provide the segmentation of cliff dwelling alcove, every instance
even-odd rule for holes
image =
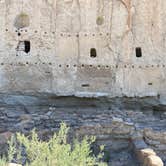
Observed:
[[[25,51],[24,49],[25,53],[29,53],[30,51],[30,46],[31,48],[30,41],[24,41]]]
[[[91,48],[90,51],[90,57],[92,58],[96,58],[97,56],[97,52],[95,48]]]
[[[102,16],[98,16],[100,17],[97,17],[96,21],[97,25],[102,25],[104,22],[104,18]]]
[[[27,134],[34,128],[41,134],[41,138],[50,137],[59,127],[61,121],[67,123],[68,127],[72,126],[69,137],[72,138],[75,136],[82,138],[87,135],[96,137],[98,145],[105,145],[106,153],[105,157],[109,164],[115,166],[140,166],[135,157],[134,151],[138,152],[145,148],[152,148],[157,155],[166,163],[166,58],[165,54],[166,42],[165,38],[166,30],[166,1],[130,0],[40,0],[33,1],[26,0],[0,0],[0,22],[1,26],[0,35],[0,67],[0,93],[1,91],[0,100],[1,104],[0,109],[0,130],[0,139],[3,139],[4,134],[9,131],[13,134],[18,131]]]
[[[24,28],[29,26],[30,24],[30,20],[28,15],[24,13],[20,13],[22,14],[17,15],[14,22],[14,26],[18,29]]]
[[[136,51],[136,57],[138,58],[142,57],[142,51],[141,47],[137,47],[135,51]]]
[[[26,40],[27,41],[19,41],[18,45],[16,50],[19,51],[24,52],[28,54],[30,52],[31,46],[30,41]]]

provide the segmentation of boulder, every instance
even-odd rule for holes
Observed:
[[[147,157],[144,162],[144,166],[164,166],[164,164],[161,159],[160,157],[153,155],[151,155]]]
[[[143,149],[139,151],[142,153],[141,154],[145,157],[152,155],[156,155],[157,154],[153,151],[155,150],[149,149]]]

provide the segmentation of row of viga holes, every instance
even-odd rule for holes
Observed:
[[[135,51],[136,53],[136,57],[138,58],[142,57],[142,51],[141,47],[136,47]],[[97,53],[95,48],[91,48],[90,52],[90,56],[93,58],[97,57]],[[70,37],[73,35],[69,34],[60,33],[61,38],[62,37],[65,36]],[[16,31],[17,35],[20,36],[21,36],[21,34],[17,29]],[[79,34],[75,34],[76,37],[79,37],[81,35]],[[107,33],[106,32],[106,36],[109,36],[111,34]],[[97,35],[93,33],[92,36],[96,37],[95,36]],[[99,33],[100,36],[104,35],[102,34],[104,33]],[[84,34],[84,36],[88,36],[88,34]],[[44,34],[47,34],[47,32],[44,32]],[[37,33],[37,31],[33,31],[36,33]],[[8,29],[5,30],[8,31]],[[26,29],[25,31],[27,31]],[[55,33],[54,31],[53,33]]]
[[[166,66],[166,65],[160,64],[162,65],[157,64],[159,65],[87,65],[83,64],[79,65],[73,64],[74,65],[68,64],[57,64],[50,62],[44,62],[40,63],[36,62],[34,63],[28,62],[22,63],[24,62],[19,62],[17,63],[0,63],[1,66],[6,65],[10,65],[12,66],[17,65],[15,66],[20,65],[48,65],[57,67],[61,68],[63,67],[67,68],[74,67],[89,68],[103,68],[107,69],[112,68],[165,68]]]
[[[87,33],[70,33],[72,34],[68,33],[63,33],[55,32],[51,32],[53,34],[54,34],[64,37],[62,36],[66,37],[70,37],[75,36],[76,37],[83,36],[87,37],[85,36],[99,36],[97,35],[102,36],[108,36],[111,34],[109,33],[96,33],[98,34],[94,33],[91,34]],[[15,30],[15,32],[19,34],[25,32],[26,33],[29,31],[27,29],[23,30],[23,29],[19,30]],[[36,33],[34,34],[40,33],[40,32],[36,30],[32,32]],[[46,32],[46,31],[42,33],[44,34],[47,35],[45,34],[50,34],[50,32]],[[9,32],[9,29],[4,30],[7,32]]]

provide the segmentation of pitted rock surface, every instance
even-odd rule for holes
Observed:
[[[0,116],[0,132],[1,130],[0,139],[8,136],[11,133],[19,132],[28,133],[34,128],[36,128],[39,134],[42,139],[48,139],[52,134],[58,130],[59,126],[62,121],[66,123],[71,127],[70,134],[69,133],[71,139],[75,136],[81,138],[86,135],[90,136],[91,135],[96,136],[97,142],[93,148],[97,151],[99,145],[104,144],[106,153],[105,160],[114,165],[115,166],[124,166],[129,164],[136,165],[138,164],[133,152],[137,150],[148,148],[153,149],[162,160],[166,162],[166,121],[163,117],[165,110],[156,113],[156,107],[160,108],[162,106],[156,105],[156,106],[148,105],[153,99],[147,100],[148,102],[138,100],[132,101],[134,99],[113,99],[107,100],[104,98],[93,99],[87,98],[63,97],[47,96],[31,96],[11,95],[5,96],[1,95]],[[129,106],[128,103],[132,103]],[[4,146],[3,142],[1,145]]]

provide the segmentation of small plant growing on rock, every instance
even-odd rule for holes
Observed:
[[[0,162],[0,166],[7,166],[7,163],[6,158],[1,158]]]
[[[17,144],[14,142],[16,142],[13,136],[11,140],[9,143],[9,147],[8,154],[7,158],[2,158],[0,162],[0,166],[7,166],[7,161],[11,162],[15,160],[17,163],[21,163],[22,164],[24,159],[24,164],[27,166],[105,166],[107,165],[100,160],[103,156],[103,147],[101,147],[101,151],[97,157],[96,156],[92,154],[91,147],[90,149],[91,145],[95,140],[94,136],[89,138],[85,137],[80,143],[78,140],[74,140],[73,144],[72,145],[68,143],[67,142],[67,136],[69,128],[65,125],[67,124],[62,123],[59,132],[55,134],[54,135],[48,142],[42,141],[39,138],[34,129],[29,137],[26,136],[22,134],[18,133],[16,135]],[[24,149],[26,155],[25,156],[22,155],[22,149]]]

